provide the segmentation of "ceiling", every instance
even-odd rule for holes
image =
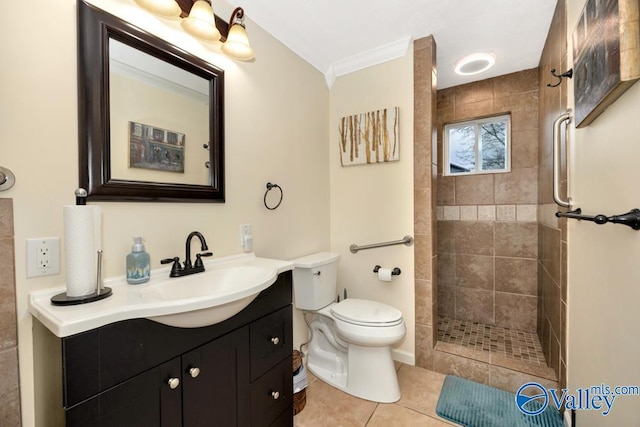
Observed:
[[[411,41],[433,34],[437,45],[438,89],[537,67],[556,4],[556,0],[295,0],[234,0],[244,8],[248,17],[325,75],[329,88],[336,77],[405,55]],[[496,63],[491,69],[475,76],[459,76],[454,73],[455,63],[463,57],[478,52],[487,52],[496,55]]]

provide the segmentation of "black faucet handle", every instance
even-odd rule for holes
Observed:
[[[194,268],[197,268],[204,267],[202,259],[202,257],[209,257],[213,255],[213,253],[211,252],[203,252],[205,253],[200,253],[196,255],[196,260],[194,266]]]
[[[164,264],[173,263],[170,274],[170,277],[176,277],[176,276],[180,270],[182,270],[179,260],[179,257],[173,257],[175,258],[170,258],[162,259],[159,263]]]

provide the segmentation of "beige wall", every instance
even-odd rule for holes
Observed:
[[[365,244],[395,240],[413,234],[413,69],[412,53],[408,53],[405,57],[337,78],[330,95],[329,156],[328,161],[331,179],[330,190],[331,250],[342,255],[339,270],[339,289],[347,288],[349,297],[370,299],[387,303],[402,311],[407,327],[405,339],[397,346],[394,358],[413,364],[414,340],[414,281],[413,248],[402,245],[361,251],[354,255],[348,250],[351,244]],[[384,108],[397,105],[400,109],[400,160],[396,162],[341,167],[340,162],[338,124],[341,117]],[[373,272],[374,265],[386,267],[400,267],[402,275],[393,278],[392,282],[381,282]]]
[[[640,343],[638,336],[640,289],[640,249],[638,232],[624,226],[608,224],[601,226],[588,222],[570,221],[568,225],[569,244],[568,267],[568,385],[571,389],[604,383],[610,385],[640,385],[640,368],[638,362]],[[618,214],[640,206],[636,182],[640,182],[640,169],[636,166],[640,155],[638,108],[640,104],[640,84],[636,83],[588,127],[574,130],[570,136],[569,165],[569,187],[575,206],[581,207],[585,214]],[[601,426],[636,426],[640,417],[640,396],[621,396],[616,399],[611,413],[606,417],[595,411],[578,411],[577,423],[580,427]],[[567,12],[567,39],[571,50],[571,35],[584,4],[585,0],[569,0]],[[569,103],[574,102],[571,85],[569,91]]]
[[[254,63],[232,62],[187,37],[176,25],[150,19],[144,25],[147,29],[161,32],[173,42],[215,63],[226,70],[226,204],[102,203],[105,277],[123,274],[125,256],[130,250],[131,235],[143,235],[154,266],[165,256],[183,256],[185,238],[192,229],[202,231],[216,257],[239,253],[238,225],[245,222],[253,225],[255,251],[261,256],[287,258],[329,248],[329,183],[328,116],[329,94],[322,75],[250,21],[246,24],[257,57]],[[47,12],[31,15],[29,31],[9,14],[2,15],[0,22],[4,36],[0,40],[3,62],[0,72],[2,95],[0,99],[0,132],[2,165],[13,170],[17,178],[16,185],[2,196],[14,199],[18,333],[23,420],[25,426],[35,425],[33,360],[51,357],[44,351],[33,354],[32,319],[27,310],[27,296],[30,291],[64,284],[64,274],[27,280],[25,262],[25,240],[29,237],[63,236],[62,207],[74,202],[73,192],[78,184],[76,34],[76,0],[56,1],[35,0],[30,7]],[[267,181],[278,183],[284,190],[284,203],[275,211],[265,210],[262,201]],[[99,0],[101,4],[120,11],[135,20],[144,15],[132,2],[121,0]],[[228,17],[233,9],[219,0],[216,4],[218,14]],[[296,319],[297,336],[302,335],[300,319]]]

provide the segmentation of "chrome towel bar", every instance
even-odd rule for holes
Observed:
[[[569,196],[566,201],[560,197],[560,171],[561,167],[560,164],[561,159],[560,146],[560,129],[563,122],[567,122],[567,127],[571,120],[571,116],[570,111],[568,111],[560,116],[553,122],[553,197],[556,204],[562,207],[571,209],[571,200]]]
[[[404,245],[408,246],[412,245],[414,240],[412,236],[406,235],[403,239],[394,241],[385,242],[366,245],[361,245],[361,246],[354,244],[350,245],[349,249],[352,253],[356,253],[360,250],[364,250],[388,246],[404,244]]]

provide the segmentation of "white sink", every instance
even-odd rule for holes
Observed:
[[[172,314],[148,317],[151,320],[171,326],[189,328],[206,326],[223,321],[233,316],[250,304],[260,292],[275,282],[278,272],[273,268],[247,264],[241,265],[219,265],[203,272],[181,278],[171,278],[140,290],[140,297],[147,301],[162,301],[183,305],[191,300],[195,302],[206,301],[213,304],[205,308],[187,311],[179,311]]]
[[[73,306],[54,306],[49,302],[52,296],[65,291],[64,287],[35,291],[29,294],[29,312],[60,338],[119,321],[143,317],[170,326],[189,328],[206,326],[221,322],[235,315],[252,302],[260,292],[266,289],[275,282],[279,274],[294,269],[291,262],[257,257],[252,253],[214,259],[205,261],[205,272],[178,278],[169,278],[170,266],[151,271],[151,281],[142,285],[128,285],[123,276],[105,280],[105,285],[113,289],[113,295],[101,301]]]

